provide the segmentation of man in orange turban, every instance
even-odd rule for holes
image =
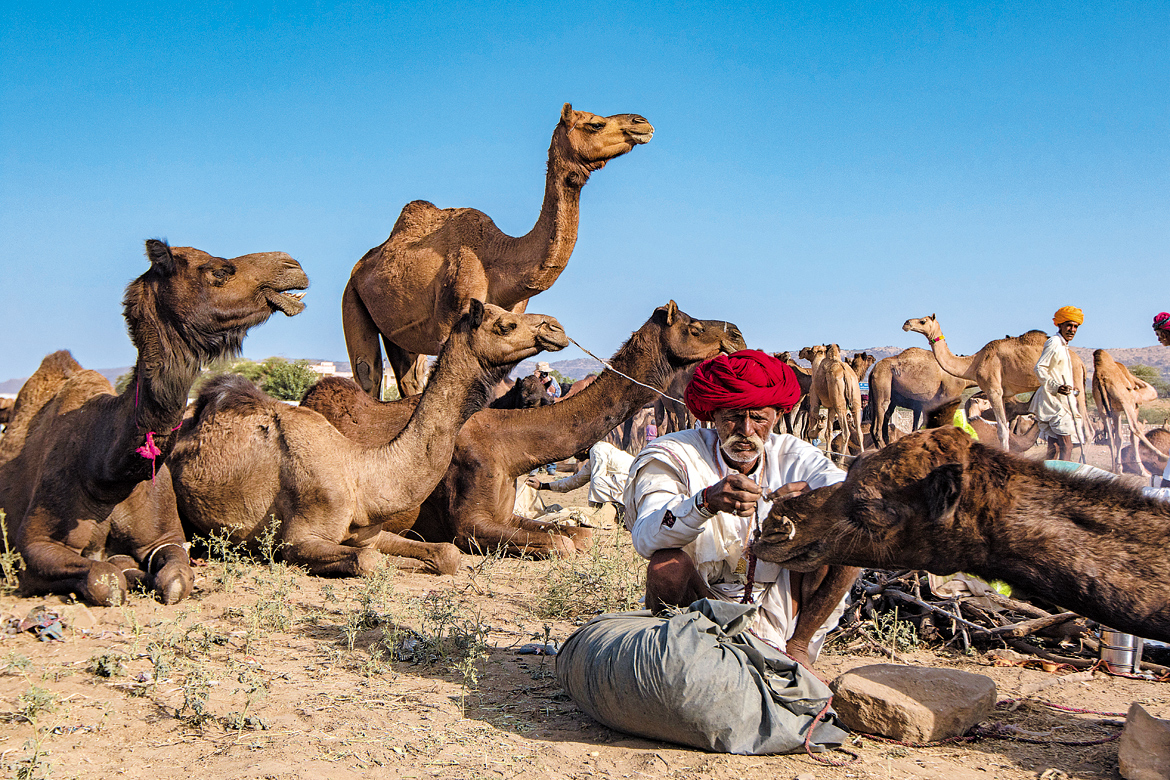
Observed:
[[[1077,400],[1084,388],[1077,388],[1074,377],[1072,356],[1068,346],[1084,319],[1082,309],[1071,306],[1063,306],[1054,313],[1053,320],[1059,331],[1047,340],[1034,370],[1040,384],[1031,401],[1030,410],[1038,419],[1042,436],[1048,440],[1047,459],[1071,460],[1072,445],[1085,443],[1084,425]]]
[[[746,350],[708,360],[698,367],[685,393],[686,406],[698,419],[715,423],[713,428],[687,430],[661,436],[646,445],[632,464],[625,494],[626,521],[636,550],[648,560],[645,607],[657,612],[670,605],[684,607],[701,598],[740,601],[745,598],[761,607],[754,631],[806,665],[815,659],[825,634],[837,623],[856,572],[833,566],[803,575],[751,557],[750,543],[777,495],[794,494],[840,482],[846,476],[813,446],[796,437],[772,432],[781,410],[789,410],[800,401],[800,387],[791,368],[769,354],[755,350]]]

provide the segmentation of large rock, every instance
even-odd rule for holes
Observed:
[[[1170,777],[1170,721],[1159,719],[1152,716],[1136,702],[1130,705],[1119,746],[1119,773],[1127,780],[1165,780]]]
[[[955,670],[881,664],[856,668],[838,677],[831,685],[834,694],[833,705],[840,717],[851,729],[914,743],[929,742],[963,734],[986,717],[993,709],[996,699],[996,685],[989,677]]]

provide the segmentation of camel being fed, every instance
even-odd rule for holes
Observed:
[[[453,542],[468,553],[498,548],[542,556],[571,554],[586,547],[591,533],[588,528],[565,528],[514,516],[516,478],[539,465],[564,459],[592,445],[654,398],[655,391],[631,381],[626,376],[663,391],[677,375],[705,359],[744,347],[741,333],[731,322],[692,319],[672,301],[656,310],[611,359],[611,367],[580,393],[549,406],[531,409],[485,409],[472,416],[459,433],[449,469],[422,506],[384,523],[384,529],[415,535],[432,542]],[[372,445],[393,436],[400,426],[406,404],[378,404],[362,394],[353,382],[331,381],[329,391],[301,401],[319,411],[347,435]]]
[[[485,405],[488,388],[523,360],[545,350],[560,350],[569,344],[559,323],[548,315],[518,314],[473,300],[442,349],[431,378],[400,433],[379,447],[365,447],[346,438],[315,410],[289,406],[265,395],[243,377],[224,377],[211,383],[200,393],[194,418],[184,426],[171,460],[178,509],[185,526],[204,534],[217,530],[228,533],[233,543],[251,545],[275,520],[282,558],[317,575],[358,576],[371,574],[388,555],[401,557],[400,566],[449,575],[457,570],[461,555],[452,544],[430,544],[387,532],[382,525],[392,514],[421,504],[448,469],[456,436],[466,420]]]
[[[435,355],[472,297],[517,312],[524,312],[528,298],[550,288],[568,263],[577,240],[580,193],[592,174],[610,161],[651,140],[655,129],[638,114],[620,114],[606,117],[575,110],[566,102],[549,147],[544,203],[534,228],[521,238],[505,235],[484,212],[469,208],[440,209],[425,201],[412,201],[403,209],[387,240],[367,253],[354,267],[342,299],[343,329],[355,379],[368,394],[377,395],[382,375],[380,336],[403,398],[422,391],[424,367],[422,355]]]
[[[912,434],[854,462],[844,482],[774,503],[755,551],[759,557],[802,572],[827,564],[896,569],[922,569],[944,576],[961,570],[988,579],[998,578],[1115,629],[1158,640],[1170,642],[1170,558],[1164,553],[1170,541],[1170,506],[1116,481],[1076,477],[980,444],[955,427],[943,427]]]
[[[115,605],[124,601],[129,578],[146,580],[168,604],[189,595],[194,579],[165,475],[158,470],[172,449],[191,385],[204,364],[238,353],[245,333],[278,310],[292,316],[305,309],[299,295],[289,292],[306,288],[309,281],[298,263],[284,252],[258,253],[225,260],[197,249],[152,240],[145,242],[150,268],[126,288],[123,311],[138,356],[131,385],[120,395],[115,395],[108,381],[97,372],[81,370],[67,353],[55,353],[43,365],[50,378],[36,377],[37,400],[21,407],[22,446],[16,455],[0,466],[0,509],[6,510],[8,535],[27,564],[20,583],[25,592],[75,592],[96,605]]]

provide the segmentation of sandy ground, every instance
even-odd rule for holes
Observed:
[[[630,551],[627,534],[617,529],[597,533],[595,552],[568,562],[467,556],[461,573],[443,578],[388,571],[367,580],[325,580],[266,564],[219,559],[197,569],[197,589],[191,600],[169,608],[141,595],[122,608],[88,608],[58,599],[0,598],[0,617],[22,616],[41,603],[63,612],[68,625],[63,642],[38,642],[30,632],[0,638],[0,775],[37,777],[248,778],[513,778],[925,778],[1035,778],[1051,768],[1075,778],[1116,778],[1116,742],[1084,748],[989,740],[918,749],[858,739],[859,761],[843,768],[826,767],[805,756],[744,757],[710,754],[618,734],[590,720],[561,692],[553,674],[553,659],[516,653],[528,641],[561,640],[605,603],[615,604],[637,591],[642,564]],[[1059,712],[1039,705],[1040,701],[1121,714],[1136,700],[1157,716],[1170,717],[1170,686],[1097,674],[1065,679],[1069,672],[993,665],[987,657],[920,648],[901,657],[909,665],[955,668],[990,676],[1001,698],[1026,699],[992,717],[1046,740],[1090,740],[1115,733],[1117,717]],[[884,656],[848,654],[829,648],[817,667],[827,680],[852,667],[887,661]],[[559,499],[568,506],[584,505],[584,488]]]

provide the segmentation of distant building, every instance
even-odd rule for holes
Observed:
[[[352,378],[353,375],[351,371],[338,371],[336,365],[333,361],[321,361],[314,363],[310,363],[309,368],[316,373],[325,376],[335,376],[347,378]]]

